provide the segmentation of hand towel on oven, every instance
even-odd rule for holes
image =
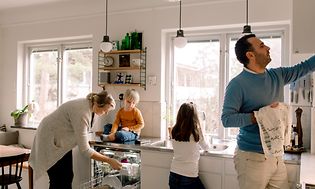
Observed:
[[[290,142],[290,137],[291,129],[290,124],[291,120],[289,114],[289,106],[283,103],[279,103],[276,107],[272,107],[269,105],[261,108],[257,111],[253,111],[258,124],[260,132],[260,137],[265,156],[267,157],[270,156],[282,156],[284,152],[284,145],[288,145]]]

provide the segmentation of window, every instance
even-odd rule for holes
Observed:
[[[90,43],[74,44],[66,44],[61,44],[46,46],[30,46],[29,48],[27,80],[28,83],[27,88],[27,98],[28,102],[33,101],[37,106],[37,111],[34,112],[31,118],[31,124],[37,125],[41,120],[44,117],[56,109],[61,104],[67,101],[85,96],[92,91],[92,49]]]
[[[173,86],[169,88],[171,92],[171,98],[168,105],[173,117],[175,117],[180,106],[183,102],[192,101],[196,104],[199,112],[199,118],[205,130],[207,135],[223,138],[235,138],[238,133],[238,128],[234,128],[224,129],[221,122],[221,114],[225,87],[232,78],[242,71],[243,65],[237,61],[234,51],[234,47],[239,35],[225,33],[221,33],[217,35],[201,36],[188,38],[188,44],[183,48],[173,48],[173,66],[171,70],[172,75],[171,82]],[[272,61],[268,67],[279,67],[282,61],[281,57],[283,52],[283,31],[277,32],[266,32],[256,33],[256,36],[260,38],[265,44],[271,48],[271,53]]]

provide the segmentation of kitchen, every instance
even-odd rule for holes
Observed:
[[[93,49],[97,49],[93,51],[93,72],[92,89],[99,90],[97,78],[97,52],[105,31],[104,4],[103,0],[88,1],[81,0],[79,1],[68,1],[4,10],[0,12],[1,68],[1,85],[3,89],[0,95],[2,103],[0,116],[1,124],[12,125],[13,121],[9,115],[12,110],[23,105],[24,100],[22,94],[24,93],[22,85],[23,69],[23,44],[29,42],[48,39],[63,39],[69,37],[76,38],[84,36],[91,38]],[[121,39],[127,31],[137,30],[143,32],[144,45],[148,48],[147,63],[147,76],[156,76],[156,85],[147,84],[146,90],[138,88],[141,98],[139,106],[143,112],[146,126],[141,135],[166,139],[166,125],[163,118],[168,96],[167,86],[167,67],[170,63],[170,38],[175,36],[178,25],[178,7],[176,3],[164,1],[153,1],[139,0],[131,2],[124,0],[109,1],[109,19],[108,32],[111,39]],[[253,30],[267,26],[271,28],[280,28],[286,32],[284,39],[285,51],[284,62],[296,63],[292,60],[299,60],[314,52],[313,39],[304,36],[314,33],[314,26],[305,24],[308,18],[311,24],[311,16],[304,15],[304,11],[300,14],[293,14],[297,10],[303,10],[307,7],[311,7],[302,3],[291,0],[271,1],[263,1],[255,0],[250,2],[249,22]],[[183,1],[183,27],[186,36],[195,35],[197,30],[209,33],[225,29],[230,30],[237,28],[240,32],[244,24],[245,14],[245,1],[241,0],[207,1],[208,0],[192,1]],[[31,147],[36,130],[20,129],[20,143]],[[302,122],[305,135],[311,133],[310,114],[306,110],[303,114],[306,121]],[[114,87],[109,89],[117,101],[120,93],[124,92],[125,87]],[[310,146],[310,136],[305,138],[305,144]],[[286,100],[289,101],[289,89],[286,89]],[[112,119],[112,114],[105,119]],[[299,22],[294,22],[296,18]]]

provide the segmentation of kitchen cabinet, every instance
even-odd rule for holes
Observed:
[[[150,150],[141,150],[141,188],[146,189],[146,188],[155,189],[168,188],[168,180],[170,169],[170,164],[173,156],[173,152],[166,152]]]
[[[237,178],[237,174],[234,167],[234,162],[232,157],[218,157],[215,155],[208,154],[200,156],[199,169],[199,173],[200,177],[206,189],[240,189]],[[166,151],[146,150],[141,150],[141,188],[148,188],[153,189],[168,188],[168,179],[170,168],[171,161],[173,156],[173,151],[164,152]],[[299,179],[300,165],[295,163],[286,163],[288,173],[288,177],[290,185],[290,189],[295,189],[296,184],[299,183]]]
[[[234,160],[231,158],[225,158],[224,161],[224,178],[223,183],[224,187],[222,188],[227,189],[240,189],[239,186],[238,180],[237,178],[237,174],[234,165]]]
[[[296,53],[314,53],[315,51],[315,39],[313,36],[315,32],[315,25],[313,24],[312,24],[315,18],[315,11],[314,13],[315,1],[313,0],[297,0],[299,1],[294,0],[293,3],[293,17],[292,21],[293,31],[293,52]]]
[[[299,183],[300,183],[300,165],[294,164],[286,164],[287,171],[288,175],[289,185],[290,183],[290,189],[296,189],[296,184]]]
[[[168,182],[170,170],[170,166],[173,155],[173,152],[167,152],[151,150],[141,150],[141,188],[159,189],[164,188],[168,188]],[[201,156],[200,161],[200,178],[207,189],[222,189],[223,169],[223,158],[207,156]]]
[[[199,166],[199,175],[202,182],[207,189],[221,189],[222,187],[222,183],[223,177],[222,172],[223,174],[223,158],[214,157],[208,156],[202,156],[200,157]]]
[[[143,50],[115,50],[105,53],[99,50],[98,57],[98,85],[103,88],[111,86],[131,86],[136,87],[138,86],[146,89],[146,55],[147,51],[146,48]]]

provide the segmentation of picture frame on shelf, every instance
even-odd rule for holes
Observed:
[[[119,67],[130,67],[130,54],[122,54],[120,55],[119,56]]]

